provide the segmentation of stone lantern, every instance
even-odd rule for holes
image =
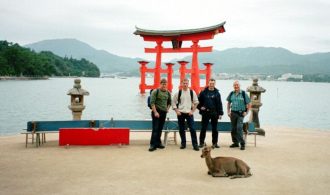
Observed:
[[[89,92],[81,88],[81,84],[80,86],[81,80],[79,79],[75,79],[73,88],[68,91],[67,95],[70,95],[71,97],[71,105],[68,106],[69,109],[72,110],[73,120],[81,120],[82,111],[85,109],[84,102],[84,95],[89,95]]]
[[[251,105],[251,109],[252,113],[250,116],[250,122],[254,122],[255,127],[257,132],[261,135],[265,135],[265,131],[264,130],[260,128],[259,118],[258,113],[259,115],[259,110],[262,105],[261,100],[261,93],[264,93],[266,90],[260,86],[258,86],[258,79],[256,78],[253,79],[253,84],[247,88],[247,91],[250,92]]]

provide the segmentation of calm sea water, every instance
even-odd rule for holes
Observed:
[[[22,129],[26,128],[26,122],[33,120],[72,120],[71,112],[68,108],[70,101],[70,97],[66,95],[67,91],[73,87],[74,82],[74,78],[52,78],[48,80],[14,81],[0,81],[0,135],[7,135],[18,134]],[[260,110],[259,115],[261,126],[265,125],[309,128],[326,130],[330,130],[330,106],[329,102],[330,98],[330,83],[322,83],[288,82],[263,81],[259,81],[259,85],[263,87],[267,90],[261,97],[263,105]],[[82,119],[99,119],[106,120],[112,117],[115,119],[150,119],[150,111],[146,104],[147,95],[140,95],[138,87],[139,83],[139,78],[129,78],[125,79],[111,78],[82,78],[81,87],[89,91],[90,95],[85,97],[85,102],[86,108],[83,113]],[[226,97],[232,89],[232,80],[218,80],[216,86],[221,91],[223,104],[226,106]],[[240,81],[242,89],[246,89],[248,86],[252,85],[252,81]],[[179,83],[178,79],[174,79],[174,89],[177,89]],[[176,118],[172,110],[169,114],[170,118]],[[222,120],[229,121],[229,119],[226,115]],[[146,81],[151,84],[152,78]],[[194,117],[200,118],[197,112]],[[206,80],[201,80],[203,86]]]

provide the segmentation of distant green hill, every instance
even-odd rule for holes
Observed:
[[[100,72],[96,65],[90,62],[85,59],[78,60],[71,58],[67,57],[63,58],[53,54],[53,53],[48,51],[44,51],[39,53],[34,52],[29,49],[22,47],[17,44],[12,43],[5,41],[0,41],[0,75],[5,76],[81,76],[96,77],[100,76]]]
[[[79,59],[83,58],[87,59],[97,65],[102,73],[125,72],[138,71],[139,67],[138,61],[142,59],[135,58],[121,57],[110,53],[104,50],[97,50],[89,45],[85,43],[75,39],[54,39],[52,40],[46,40],[26,45],[24,46],[34,50],[38,52],[43,51],[50,51],[60,56],[65,57],[65,56]]]
[[[330,74],[330,53],[317,53],[306,55],[300,55],[283,48],[265,47],[251,47],[247,48],[233,48],[220,51],[215,50],[210,53],[199,53],[199,63],[201,67],[204,67],[202,63],[209,62],[214,63],[213,72],[242,73],[252,73],[275,74],[289,73],[302,74],[316,74],[320,73],[325,74]],[[97,50],[85,43],[75,39],[56,39],[54,40],[47,40],[27,45],[25,46],[37,51],[50,51],[62,57],[84,58],[92,62],[98,66],[101,72],[105,73],[118,72],[133,72],[138,75],[139,64],[136,62],[142,59],[136,58],[132,58],[117,56],[103,50]],[[191,55],[181,59],[191,62]],[[177,64],[174,67],[175,70],[179,69],[178,62],[173,62]],[[151,62],[149,66],[153,66],[153,62]]]

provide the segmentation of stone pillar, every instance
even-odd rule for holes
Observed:
[[[250,92],[251,106],[251,113],[249,121],[254,123],[256,129],[259,135],[265,135],[265,131],[261,128],[260,127],[259,116],[258,116],[261,105],[262,107],[261,98],[261,93],[264,93],[266,90],[262,87],[258,85],[258,79],[256,78],[253,79],[253,84],[247,88],[247,91]]]
[[[89,95],[89,92],[81,88],[81,84],[80,86],[81,80],[79,79],[75,79],[73,88],[68,91],[67,95],[70,95],[71,97],[71,104],[67,107],[72,111],[73,119],[74,120],[81,120],[82,111],[85,109],[84,102],[84,95]]]

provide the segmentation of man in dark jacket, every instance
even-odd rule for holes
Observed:
[[[218,119],[221,119],[223,114],[223,108],[221,98],[221,96],[218,89],[215,88],[215,79],[211,78],[208,83],[208,87],[205,88],[199,95],[199,103],[197,107],[198,108],[200,112],[199,112],[202,116],[202,126],[199,139],[200,143],[199,147],[201,148],[205,145],[205,141],[206,131],[209,121],[211,120],[212,130],[212,142],[213,148],[219,148],[218,141],[218,131],[217,129]]]

